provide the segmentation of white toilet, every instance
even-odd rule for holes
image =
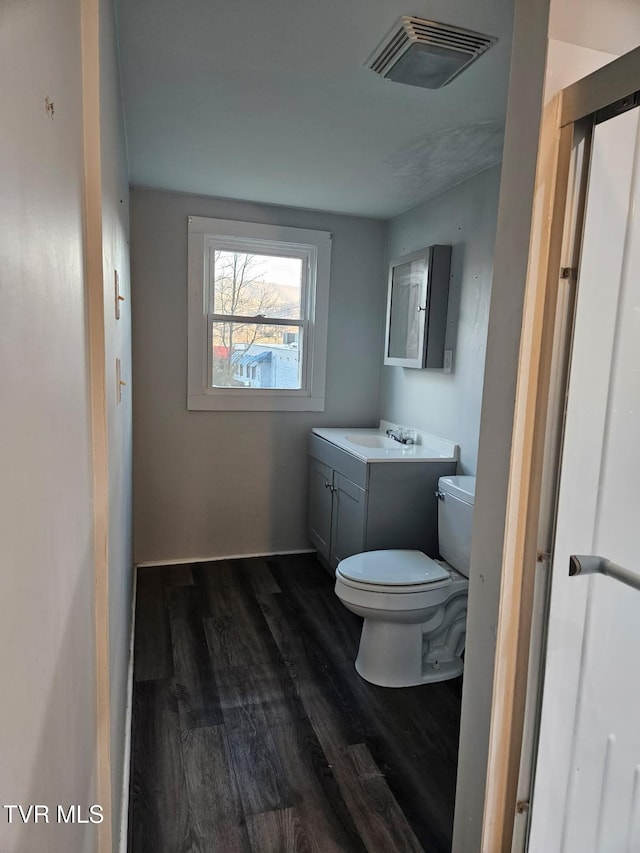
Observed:
[[[436,561],[416,550],[385,550],[360,553],[342,560],[337,566],[335,592],[345,607],[365,619],[355,665],[357,672],[370,683],[387,687],[407,687],[453,678],[462,673],[466,631],[467,597],[473,510],[475,491],[475,477],[467,476],[441,477],[438,484],[438,526],[439,548],[443,559]]]

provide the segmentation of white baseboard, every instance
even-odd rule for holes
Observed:
[[[125,721],[125,733],[123,771],[123,778],[120,821],[120,835],[118,847],[118,853],[127,853],[128,843],[128,831],[131,753],[132,725],[134,649],[136,603],[137,591],[137,572],[134,570],[131,608],[127,689]]]
[[[253,553],[241,553],[237,554],[196,557],[175,558],[166,560],[158,560],[144,561],[136,563],[136,568],[145,567],[178,565],[203,562],[210,562],[241,559],[259,558],[277,556],[282,556],[311,553],[315,553],[315,549],[294,549],[296,550]]]

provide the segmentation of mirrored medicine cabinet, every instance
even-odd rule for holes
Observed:
[[[390,261],[389,271],[384,364],[389,365],[416,368],[444,368],[445,341],[450,274],[451,246],[435,245]]]

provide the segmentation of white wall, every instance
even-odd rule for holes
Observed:
[[[0,671],[2,675],[2,701],[0,705],[0,804],[95,803],[96,693],[92,534],[92,486],[83,257],[83,160],[80,19],[78,0],[34,0],[28,3],[4,3],[0,15],[0,77],[2,192],[0,200],[0,399],[2,403],[0,454],[0,525],[2,593],[0,597]],[[0,810],[0,848],[4,851],[75,851],[95,849],[96,831],[91,825],[59,826],[7,824],[7,810]],[[53,117],[44,109],[47,96],[55,104]]]
[[[385,419],[414,427],[455,441],[461,448],[461,473],[476,474],[476,466],[484,365],[493,261],[493,254],[500,175],[500,167],[495,167],[414,208],[389,222],[387,258],[394,258],[437,243],[452,245],[451,277],[446,347],[454,350],[454,371],[448,375],[438,370],[420,370],[392,367],[382,367],[380,413]]]
[[[2,418],[0,449],[0,531],[3,590],[0,599],[0,670],[3,680],[3,700],[0,706],[0,793],[2,804],[41,804],[50,807],[50,823],[8,823],[8,810],[0,811],[0,848],[4,851],[95,851],[105,826],[119,827],[123,770],[126,678],[131,584],[131,410],[127,402],[115,412],[114,395],[104,401],[109,424],[108,492],[102,504],[112,510],[109,539],[110,601],[101,604],[110,611],[109,667],[111,682],[96,669],[101,647],[96,641],[95,490],[90,391],[103,386],[89,360],[87,279],[88,233],[101,235],[96,247],[104,249],[105,292],[98,272],[98,299],[104,296],[105,318],[113,317],[112,265],[118,264],[128,290],[127,185],[115,55],[115,40],[110,0],[100,0],[101,45],[91,29],[81,30],[82,15],[98,14],[97,3],[61,0],[55,4],[43,2],[5,4],[0,15],[0,102],[8,131],[0,136],[3,179],[0,203],[0,342]],[[91,823],[57,825],[55,806],[75,804],[85,809],[95,803],[105,805],[105,822],[99,829]],[[119,327],[108,321],[103,330],[108,362],[117,349],[130,362],[130,321],[126,311]],[[88,209],[85,165],[89,158],[102,164],[102,186],[97,185],[97,216]],[[110,690],[111,756],[108,735],[99,736],[100,719],[105,719],[97,703],[101,678]],[[88,68],[99,55],[102,97],[88,109],[82,102],[90,88]],[[98,792],[100,774],[112,775],[113,812]],[[109,374],[106,385],[113,391],[116,382]],[[53,115],[45,106],[53,101]]]
[[[131,298],[129,268],[129,196],[124,129],[117,60],[113,0],[100,0],[100,82],[102,205],[102,232],[108,457],[109,521],[108,535],[109,649],[109,699],[111,755],[111,814],[114,845],[120,831],[123,782],[128,773],[125,750],[127,718],[127,685],[133,576],[132,509],[132,441]],[[117,269],[119,276],[119,289],[124,298],[120,305],[120,319],[116,321],[114,303],[114,273]],[[121,359],[122,403],[116,403],[116,358]]]
[[[313,426],[369,426],[376,423],[378,411],[378,384],[381,361],[381,322],[384,300],[384,253],[385,223],[375,220],[140,189],[133,190],[131,204],[133,301],[135,558],[139,563],[309,549],[306,533],[308,433]],[[190,214],[328,230],[333,233],[327,374],[326,409],[324,413],[194,412],[186,411],[187,257],[186,217]]]
[[[635,0],[589,0],[588,4],[581,0],[550,0],[549,38],[570,44],[619,56],[637,47],[640,41],[640,4]],[[591,69],[584,72],[585,76],[600,65],[596,62]]]

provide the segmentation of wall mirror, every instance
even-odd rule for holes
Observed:
[[[451,246],[432,246],[413,253],[391,260],[389,270],[384,364],[414,368],[442,368],[444,364],[444,352],[449,283]]]

